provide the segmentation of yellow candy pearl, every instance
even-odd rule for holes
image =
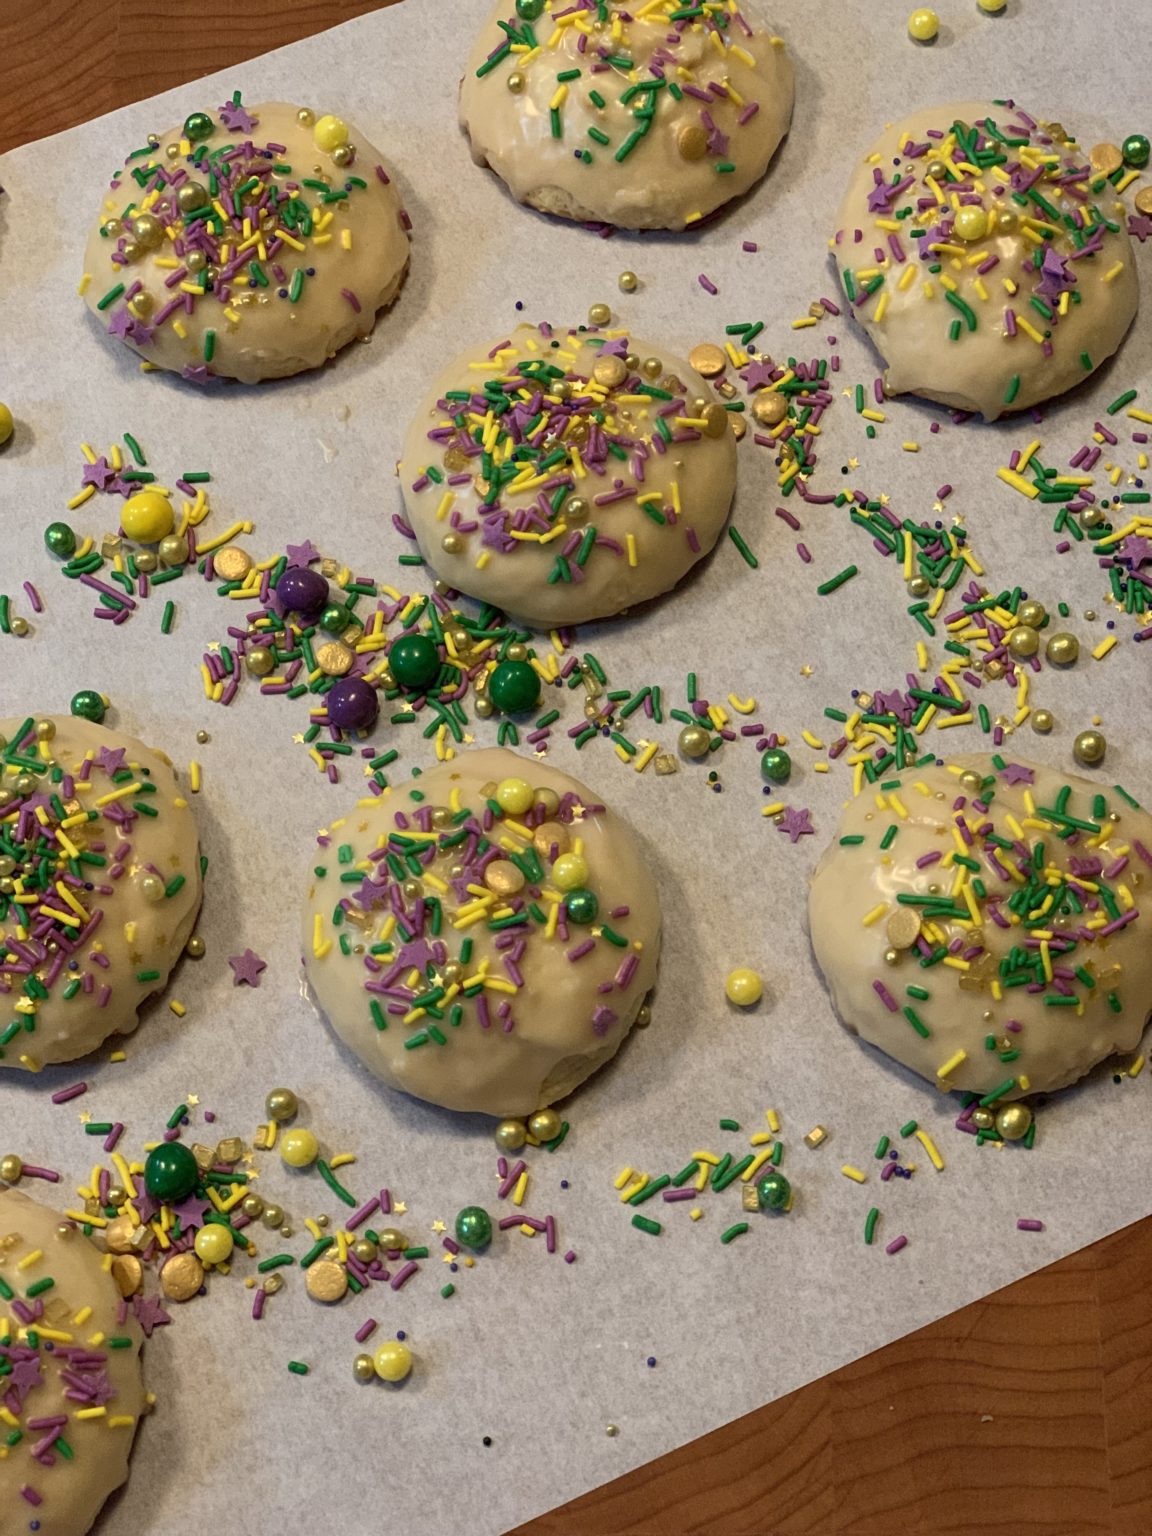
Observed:
[[[145,490],[136,493],[125,502],[121,514],[121,526],[125,535],[132,540],[143,543],[155,543],[172,533],[175,525],[175,511],[169,499],[159,491]]]
[[[584,886],[589,878],[589,870],[587,862],[583,856],[575,853],[568,853],[560,856],[553,864],[551,874],[552,882],[562,891],[574,890]]]
[[[763,984],[760,975],[750,968],[736,968],[726,977],[725,990],[729,1001],[741,1007],[751,1007],[759,1001],[763,993]]]
[[[315,145],[322,151],[328,153],[346,144],[349,138],[349,128],[343,120],[336,116],[329,114],[318,119],[313,129]]]
[[[194,1247],[197,1257],[205,1264],[222,1264],[228,1260],[234,1250],[234,1240],[232,1234],[227,1228],[217,1224],[211,1224],[202,1228],[197,1232],[194,1242]]]
[[[974,206],[962,206],[956,213],[953,226],[955,234],[965,242],[975,242],[984,238],[988,231],[988,216],[983,207]]]
[[[522,815],[530,809],[534,800],[533,789],[527,781],[516,777],[510,777],[503,780],[497,785],[495,797],[502,810],[510,815]]]
[[[286,1132],[281,1136],[279,1145],[282,1161],[289,1166],[297,1168],[310,1167],[319,1157],[319,1144],[313,1132],[307,1128],[297,1127]]]
[[[383,1380],[393,1383],[403,1381],[411,1372],[413,1359],[410,1349],[402,1341],[390,1341],[380,1346],[375,1352],[373,1359],[376,1374]]]
[[[981,11],[987,14],[992,15],[998,14],[1006,8],[1007,0],[977,0],[978,6]]]
[[[908,21],[908,32],[913,39],[920,42],[929,42],[937,37],[939,29],[939,18],[935,12],[927,8],[921,8],[912,12]]]
[[[14,429],[14,419],[11,411],[8,406],[0,402],[0,445],[4,444],[12,437]]]

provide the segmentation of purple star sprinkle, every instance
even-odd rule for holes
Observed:
[[[85,464],[83,468],[81,486],[93,485],[99,491],[104,491],[108,489],[111,482],[115,480],[116,475],[105,456],[101,455],[94,463]]]
[[[247,134],[252,132],[258,124],[258,118],[246,111],[244,107],[237,103],[228,102],[218,108],[218,112],[221,122],[228,130]]]
[[[228,958],[228,962],[234,973],[234,986],[245,984],[255,988],[260,985],[259,977],[266,968],[266,963],[248,947],[242,954]]]
[[[310,540],[306,539],[303,544],[287,544],[286,549],[286,555],[290,565],[305,566],[320,558],[320,552]]]
[[[801,836],[814,834],[815,829],[811,823],[810,813],[807,808],[797,809],[790,807],[786,807],[777,824],[780,831],[785,832],[789,837],[791,842],[794,846]]]
[[[1030,785],[1034,783],[1034,773],[1032,769],[1020,764],[1010,763],[1001,771],[1001,776],[1006,784],[1011,785],[1023,784]]]

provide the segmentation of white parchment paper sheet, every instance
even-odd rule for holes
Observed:
[[[415,1241],[472,1200],[496,1207],[489,1131],[382,1090],[341,1051],[299,994],[295,921],[316,828],[352,805],[359,778],[330,787],[291,739],[307,709],[246,691],[228,712],[202,699],[196,664],[236,611],[197,582],[176,583],[176,631],[159,636],[160,596],[118,631],[90,618],[91,594],[58,577],[40,539],[78,483],[78,445],[135,433],[160,473],[211,468],[217,528],[250,515],[259,555],[308,536],[358,570],[401,582],[393,466],[412,401],[442,357],[526,318],[576,323],[600,299],[638,333],[683,351],[735,320],[766,319],[765,348],[808,355],[837,333],[845,383],[872,382],[877,359],[844,320],[791,332],[813,296],[836,293],[825,244],[851,162],[888,117],[934,100],[1013,94],[1094,142],[1146,128],[1149,15],[1140,0],[1100,8],[1061,0],[1012,0],[1000,19],[947,0],[939,44],[918,49],[905,38],[906,0],[777,14],[798,61],[795,124],[767,182],[718,224],[690,236],[599,239],[517,207],[470,159],[455,126],[455,82],[488,0],[411,1],[10,155],[0,172],[0,392],[19,416],[18,438],[0,460],[0,591],[36,580],[48,608],[29,640],[0,639],[0,714],[61,709],[83,684],[111,694],[114,722],[205,768],[197,807],[211,867],[203,925],[210,957],[177,973],[186,1020],[156,1006],[118,1066],[101,1060],[0,1085],[0,1143],[80,1178],[95,1151],[76,1114],[128,1121],[133,1152],[190,1091],[218,1113],[217,1130],[252,1135],[267,1086],[294,1084],[327,1148],[359,1154],[345,1179],[363,1199],[385,1182],[410,1205],[404,1224]],[[403,1292],[377,1291],[328,1314],[306,1299],[297,1272],[257,1325],[238,1274],[177,1315],[146,1352],[159,1410],[142,1432],[129,1489],[104,1518],[104,1536],[173,1531],[199,1520],[262,1536],[322,1520],[337,1531],[496,1532],[616,1475],[1147,1213],[1151,1139],[1146,1078],[1117,1089],[1106,1074],[1046,1111],[1036,1152],[981,1150],[949,1130],[955,1107],[861,1048],[836,1023],[810,959],[804,915],[805,882],[849,786],[847,769],[816,776],[798,732],[858,688],[901,684],[918,639],[898,573],[839,512],[791,503],[816,559],[804,568],[781,521],[770,456],[744,444],[735,520],[761,561],[752,572],[727,541],[680,594],[629,621],[597,626],[582,637],[621,685],[660,682],[675,703],[691,666],[709,698],[756,695],[759,719],[792,736],[798,768],[784,798],[811,807],[818,834],[794,847],[764,818],[755,752],[745,744],[720,755],[721,795],[692,764],[671,780],[633,774],[604,744],[556,753],[631,814],[661,877],[668,935],[654,1022],[568,1107],[574,1130],[559,1155],[537,1156],[527,1210],[556,1212],[571,1266],[513,1232],[441,1301],[446,1269],[433,1256]],[[411,277],[373,338],[321,372],[279,385],[202,393],[167,376],[142,377],[130,355],[100,337],[76,295],[85,225],[125,150],[195,109],[214,108],[239,85],[249,105],[277,96],[345,114],[390,157],[415,225]],[[849,481],[890,495],[896,511],[924,518],[946,480],[994,589],[1020,582],[1051,605],[1065,597],[1088,645],[1104,636],[1104,581],[1085,550],[1056,556],[1050,518],[993,479],[1031,424],[955,427],[927,408],[896,402],[873,444],[847,401],[828,416],[816,489],[838,489],[840,463],[861,459]],[[702,1222],[671,1206],[661,1239],[633,1232],[611,1186],[621,1165],[674,1172],[697,1145],[744,1146],[715,1128],[725,1114],[756,1130],[769,1103],[782,1112],[798,1209],[722,1249],[718,1234],[739,1216],[737,1190],[708,1198]],[[1069,766],[1071,737],[1098,709],[1111,744],[1103,778],[1152,800],[1147,660],[1122,619],[1124,642],[1105,662],[1042,678],[1035,694],[1061,721],[1047,740],[1025,732],[1018,751]],[[1049,462],[1064,463],[1120,388],[1151,382],[1149,328],[1142,318],[1116,362],[1042,426]],[[409,1332],[420,1363],[403,1392],[359,1388],[352,1380],[353,1331],[367,1315]],[[913,1115],[937,1135],[948,1170],[880,1186],[870,1149]],[[339,1210],[315,1177],[291,1180],[275,1160],[257,1186],[294,1215]],[[734,963],[762,968],[768,997],[748,1015],[727,1008],[721,978]],[[260,990],[234,989],[225,958],[249,944],[269,962]],[[882,1237],[910,1234],[899,1257],[862,1246],[862,1220],[872,1202],[883,1207]],[[413,766],[431,756],[414,731],[378,734]],[[47,1093],[84,1075],[92,1086],[83,1101],[53,1109]],[[813,588],[852,559],[860,577],[826,601]],[[112,519],[92,503],[74,521],[97,534]],[[615,279],[627,267],[641,274],[640,292],[621,296]],[[816,1153],[800,1137],[819,1120],[832,1134]],[[842,1161],[869,1169],[865,1189],[839,1176]],[[1017,1215],[1043,1218],[1044,1234],[1017,1233]],[[312,1364],[306,1380],[286,1373],[290,1357]]]

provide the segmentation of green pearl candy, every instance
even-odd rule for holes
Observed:
[[[599,901],[595,893],[585,888],[579,888],[569,892],[565,899],[566,910],[569,920],[580,925],[588,925],[595,921],[599,910]]]
[[[1140,134],[1135,134],[1127,137],[1123,142],[1121,149],[1124,162],[1131,167],[1141,169],[1148,165],[1152,148],[1148,137]]]
[[[770,748],[763,753],[761,760],[761,775],[766,781],[776,784],[784,784],[790,779],[792,763],[789,753],[781,748]]]
[[[791,1187],[788,1179],[781,1173],[775,1171],[762,1176],[757,1185],[757,1194],[762,1209],[777,1211],[786,1208],[791,1195]]]
[[[45,545],[50,552],[63,559],[70,559],[77,547],[77,540],[74,530],[65,522],[53,522],[45,529],[44,536]]]
[[[159,1200],[168,1203],[181,1201],[192,1193],[199,1179],[199,1171],[193,1152],[181,1142],[160,1143],[149,1153],[145,1165],[145,1184],[149,1193]]]
[[[487,1211],[480,1206],[470,1206],[462,1209],[458,1214],[455,1221],[455,1238],[461,1245],[476,1252],[487,1247],[492,1237],[492,1221]]]
[[[544,7],[544,0],[516,0],[516,11],[521,20],[533,22],[539,19],[543,13]]]
[[[439,649],[434,640],[428,636],[415,634],[401,637],[392,644],[388,654],[389,667],[396,682],[405,689],[418,690],[426,689],[434,683],[439,674],[442,664]]]
[[[535,707],[540,697],[540,679],[531,665],[525,661],[505,661],[498,664],[489,677],[488,690],[489,697],[494,705],[505,714],[525,713]]]
[[[102,723],[106,712],[106,705],[101,693],[92,689],[82,689],[74,695],[70,703],[70,711],[73,716],[83,718],[97,724]]]
[[[215,127],[213,120],[207,113],[198,112],[190,115],[185,121],[183,128],[183,133],[186,138],[194,143],[203,141],[211,137]]]
[[[336,635],[342,634],[349,626],[351,616],[346,608],[339,604],[332,604],[325,607],[320,617],[320,627],[327,632]]]

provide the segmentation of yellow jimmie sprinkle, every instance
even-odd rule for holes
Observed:
[[[864,915],[861,920],[864,927],[871,927],[882,917],[886,914],[889,909],[889,904],[886,902],[880,902]]]
[[[1109,635],[1104,639],[1094,648],[1092,653],[1095,660],[1102,660],[1118,643],[1116,635]]]
[[[967,1052],[960,1048],[937,1069],[937,1077],[946,1078],[962,1064],[967,1058]]]
[[[937,1148],[929,1135],[920,1128],[915,1133],[916,1137],[921,1143],[934,1167],[938,1171],[943,1171],[945,1164]]]
[[[867,1182],[867,1176],[865,1172],[851,1165],[846,1165],[841,1166],[841,1173],[846,1177],[858,1184],[862,1184]]]

